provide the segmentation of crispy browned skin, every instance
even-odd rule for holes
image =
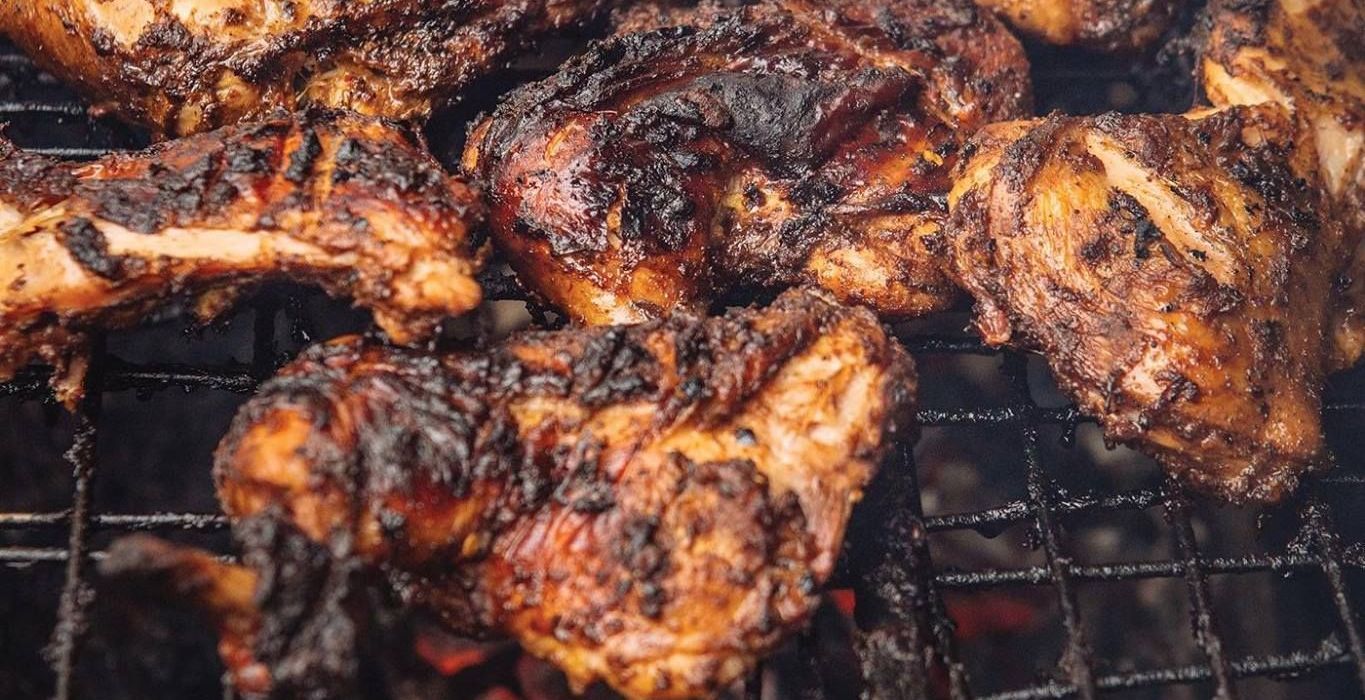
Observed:
[[[245,119],[260,118],[276,108],[337,107],[397,119],[421,117],[450,99],[476,78],[496,68],[537,37],[576,25],[602,10],[607,0],[456,0],[441,2],[410,0],[295,0],[263,3],[256,0],[6,0],[0,6],[0,30],[46,68],[80,88],[99,108],[168,135],[196,133]]]
[[[959,140],[989,121],[1027,115],[1031,101],[1026,59],[1019,44],[996,20],[961,2],[868,0],[817,3],[800,0],[777,0],[730,12],[646,8],[626,17],[625,26],[649,31],[622,34],[597,44],[550,79],[519,90],[471,135],[464,165],[489,181],[494,234],[527,287],[577,320],[595,323],[640,321],[674,308],[700,308],[734,290],[815,283],[847,302],[866,304],[889,318],[919,315],[948,306],[958,294],[920,242],[938,229]],[[679,21],[688,26],[650,29]]]
[[[0,141],[0,377],[8,377],[31,360],[42,359],[62,369],[79,356],[84,335],[92,329],[130,326],[172,298],[195,297],[206,316],[224,308],[243,288],[265,279],[280,278],[309,282],[373,310],[380,326],[398,342],[411,343],[428,337],[442,320],[475,307],[482,297],[473,276],[480,266],[483,208],[475,190],[450,175],[404,133],[371,118],[335,114],[278,117],[167,143],[142,153],[111,156],[80,167],[37,158]]]
[[[1294,141],[1297,147],[1313,154],[1327,194],[1324,208],[1348,227],[1347,236],[1356,243],[1353,266],[1340,278],[1341,300],[1333,326],[1337,347],[1334,367],[1343,368],[1354,365],[1365,351],[1365,0],[1215,0],[1208,11],[1209,39],[1201,64],[1203,88],[1209,101],[1217,107],[1271,103],[1290,109],[1301,128]]]
[[[1296,126],[1281,109],[1234,108],[1195,120],[1180,116],[1057,117],[992,125],[975,138],[949,201],[952,212],[946,243],[956,276],[977,300],[977,325],[988,343],[1017,345],[1043,352],[1058,380],[1086,412],[1099,418],[1109,438],[1143,449],[1194,485],[1234,500],[1274,500],[1291,488],[1303,471],[1324,462],[1319,398],[1331,342],[1325,335],[1334,267],[1346,250],[1342,227],[1317,210],[1320,183],[1295,176],[1313,169],[1292,146]]]
[[[1151,46],[1171,24],[1184,0],[975,0],[978,5],[1001,14],[1012,26],[1029,35],[1052,44],[1081,46],[1102,51],[1130,51]]]
[[[34,211],[59,201],[69,195],[76,183],[75,171],[78,166],[73,163],[59,161],[23,151],[0,135],[0,231],[20,222]]]
[[[916,382],[911,359],[869,312],[840,306],[823,292],[786,292],[772,307],[705,319],[684,315],[641,325],[523,334],[486,353],[436,357],[344,340],[315,349],[286,369],[243,409],[218,453],[217,476],[224,508],[238,523],[266,517],[289,524],[339,555],[386,568],[404,600],[467,633],[504,633],[563,668],[578,686],[601,679],[632,698],[689,698],[717,694],[806,621],[839,555],[845,524],[897,429],[905,430]]]

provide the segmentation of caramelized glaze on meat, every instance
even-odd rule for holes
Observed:
[[[998,13],[1023,33],[1053,44],[1082,46],[1103,51],[1129,51],[1146,47],[1156,41],[1171,24],[1184,0],[976,0],[977,4]]]
[[[538,36],[562,30],[590,18],[606,5],[606,0],[456,0],[436,3],[411,0],[290,0],[286,2],[247,0],[7,0],[0,7],[0,30],[47,69],[80,88],[102,109],[169,135],[196,133],[245,119],[261,118],[275,108],[336,107],[397,119],[420,117],[452,98],[472,80],[496,68]]]
[[[1235,500],[1279,498],[1304,470],[1325,463],[1319,399],[1330,348],[1325,335],[1334,267],[1346,248],[1341,226],[1317,210],[1321,183],[1296,176],[1313,171],[1313,163],[1292,147],[1296,126],[1279,108],[1231,108],[1194,121],[1180,116],[1056,117],[991,125],[975,138],[949,201],[953,212],[946,242],[955,275],[977,300],[977,326],[990,344],[1014,344],[1043,352],[1061,384],[1088,414],[1098,417],[1109,438],[1142,448],[1193,484]]]
[[[1355,364],[1365,352],[1365,2],[1357,0],[1216,0],[1209,8],[1209,39],[1201,64],[1203,89],[1214,106],[1278,104],[1291,111],[1300,124],[1295,146],[1314,155],[1326,194],[1323,210],[1344,223],[1355,246],[1354,262],[1340,280],[1341,298],[1333,326],[1337,345],[1335,367],[1344,368]]]
[[[472,134],[464,164],[489,182],[494,235],[526,286],[576,319],[593,323],[641,321],[673,308],[699,308],[733,290],[813,284],[888,316],[913,316],[950,305],[957,293],[920,241],[940,228],[950,171],[961,139],[988,121],[1026,115],[1031,105],[1026,60],[1016,40],[994,19],[961,2],[846,0],[830,3],[776,0],[729,12],[648,8],[628,17],[625,26],[642,29],[679,22],[685,25],[623,34],[597,44],[550,79],[519,90]]]
[[[8,377],[31,360],[41,359],[64,369],[80,356],[83,337],[89,330],[133,325],[173,297],[194,296],[206,316],[223,309],[244,287],[271,277],[307,281],[373,310],[380,326],[395,340],[409,344],[432,335],[440,321],[475,307],[482,297],[474,276],[481,263],[482,205],[472,188],[447,174],[405,134],[370,118],[335,114],[279,117],[167,143],[142,153],[112,156],[80,166],[38,158],[0,141],[0,377]]]
[[[793,291],[764,310],[744,310],[705,320],[683,315],[635,326],[523,334],[486,353],[437,357],[343,340],[315,349],[289,367],[242,410],[218,452],[217,476],[224,508],[239,524],[266,518],[289,525],[342,557],[387,570],[390,582],[408,604],[437,615],[458,631],[504,633],[563,668],[578,687],[601,679],[632,698],[687,698],[713,695],[743,675],[809,617],[837,560],[848,516],[910,408],[916,379],[910,358],[867,311],[843,308],[823,293]],[[234,629],[250,631],[273,623],[241,605]],[[299,583],[271,576],[257,601]],[[265,669],[288,667],[287,659],[260,658]],[[260,666],[248,659],[236,668],[250,675]],[[232,594],[198,592],[206,600],[232,599]]]

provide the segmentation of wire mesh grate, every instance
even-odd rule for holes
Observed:
[[[1059,485],[1046,455],[1044,429],[1060,431],[1062,443],[1073,444],[1078,430],[1091,422],[1073,406],[1044,404],[1036,398],[1025,355],[992,350],[970,335],[899,330],[901,339],[923,365],[935,358],[996,358],[1010,398],[1004,404],[922,408],[917,415],[922,426],[950,431],[971,428],[1015,436],[1021,453],[1023,495],[996,504],[951,513],[927,509],[911,445],[900,446],[885,489],[865,507],[877,509],[881,533],[870,554],[856,557],[839,582],[857,590],[859,615],[876,628],[862,638],[863,670],[870,687],[888,697],[1093,698],[1119,691],[1183,687],[1224,699],[1248,695],[1239,686],[1248,679],[1269,678],[1291,684],[1335,669],[1351,677],[1340,692],[1365,694],[1365,654],[1359,610],[1365,555],[1359,532],[1344,535],[1332,504],[1335,496],[1365,494],[1365,471],[1349,463],[1307,485],[1292,505],[1298,516],[1297,534],[1277,552],[1212,556],[1196,525],[1203,505],[1172,480],[1136,488],[1073,493]],[[62,584],[46,651],[53,694],[62,699],[80,696],[75,677],[95,595],[87,566],[103,556],[93,536],[127,532],[212,533],[227,530],[226,518],[217,512],[100,512],[91,496],[101,472],[96,447],[106,432],[101,422],[101,397],[130,390],[142,398],[173,389],[248,394],[284,360],[277,346],[279,321],[302,315],[296,306],[266,294],[253,302],[250,362],[133,362],[100,348],[88,377],[88,397],[77,413],[65,460],[73,479],[65,508],[0,513],[0,566],[30,577],[46,567],[60,567]],[[1046,588],[1062,627],[1062,645],[1055,663],[1031,683],[983,690],[981,674],[970,670],[960,627],[950,614],[946,596],[1015,587]],[[1098,658],[1077,592],[1085,586],[1167,579],[1180,583],[1198,658],[1194,663],[1124,668]],[[1239,654],[1217,604],[1213,579],[1259,575],[1322,577],[1334,617],[1329,634],[1282,653]],[[72,100],[25,98],[16,86],[38,79],[27,59],[0,48],[0,120],[38,124],[24,132],[47,134],[48,121],[61,127],[59,141],[20,142],[38,152],[66,158],[92,158],[120,149],[117,128],[102,125]],[[1174,546],[1162,559],[1085,563],[1075,556],[1069,527],[1090,517],[1160,510]],[[1035,536],[1042,563],[1002,566],[936,566],[935,537],[959,533],[989,533],[1022,526]],[[44,372],[31,370],[0,386],[0,400],[26,403],[51,401]],[[1328,401],[1326,413],[1356,424],[1365,416],[1365,392]],[[485,286],[493,299],[521,299],[514,281],[493,275]],[[1065,69],[1053,76],[1060,81],[1115,78],[1108,72]],[[116,136],[92,136],[103,128]]]

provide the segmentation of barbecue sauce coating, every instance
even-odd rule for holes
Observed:
[[[113,155],[79,167],[31,156],[0,140],[0,378],[6,378],[35,358],[78,375],[85,335],[91,330],[132,326],[174,298],[193,297],[204,317],[218,313],[250,285],[272,278],[309,282],[373,310],[378,324],[397,342],[410,343],[431,337],[442,320],[475,307],[482,297],[474,276],[481,264],[484,208],[475,190],[448,174],[404,133],[374,119],[338,113],[315,114],[278,117],[166,143],[141,153]],[[63,394],[69,400],[78,392],[79,376],[70,376]]]
[[[776,0],[727,12],[712,8],[676,13],[649,7],[626,17],[627,32],[596,44],[549,79],[516,91],[471,134],[464,166],[489,182],[492,232],[526,287],[577,320],[593,323],[638,322],[676,308],[700,309],[731,291],[814,284],[889,317],[913,316],[945,308],[959,295],[920,240],[938,231],[960,140],[988,121],[1027,116],[1031,102],[1027,62],[1020,45],[999,22],[965,2]],[[675,19],[686,26],[654,27]]]
[[[157,0],[6,0],[0,4],[0,30],[43,67],[79,88],[97,107],[165,135],[186,135],[249,119],[262,118],[278,107],[291,110],[311,106],[342,108],[394,119],[420,118],[450,100],[475,79],[494,70],[540,36],[565,30],[590,19],[608,4],[606,0],[292,0],[281,2],[230,0],[161,2]]]
[[[1208,39],[1200,65],[1201,83],[1208,101],[1216,107],[1265,104],[1282,106],[1295,117],[1299,131],[1294,138],[1295,147],[1309,154],[1325,188],[1321,211],[1345,224],[1354,251],[1352,265],[1338,278],[1337,307],[1332,329],[1337,341],[1333,367],[1342,370],[1356,364],[1365,351],[1365,0],[1214,0],[1207,13]]]
[[[437,356],[343,340],[316,348],[285,369],[242,409],[217,454],[216,476],[225,510],[238,524],[271,518],[330,548],[331,556],[383,571],[402,599],[467,634],[503,633],[563,668],[578,687],[601,679],[632,698],[684,698],[715,695],[807,621],[836,562],[848,517],[891,441],[908,426],[916,380],[911,359],[867,311],[841,307],[823,292],[791,291],[768,308],[703,319],[684,314],[640,325],[523,334],[486,352]],[[296,583],[271,576],[258,600]],[[238,528],[245,548],[270,546]],[[261,658],[270,669],[288,665],[288,659]],[[255,645],[291,646],[262,636]]]
[[[1318,211],[1321,183],[1295,175],[1313,171],[1313,163],[1292,147],[1296,126],[1281,109],[1234,108],[1195,119],[1179,116],[1054,117],[989,126],[973,140],[950,200],[953,215],[943,242],[957,277],[976,299],[978,329],[992,345],[1011,344],[1043,352],[1061,385],[1087,413],[1098,418],[1108,438],[1142,449],[1193,485],[1235,501],[1279,499],[1307,469],[1326,463],[1320,422],[1321,390],[1330,352],[1326,330],[1333,274],[1347,250],[1341,226]]]

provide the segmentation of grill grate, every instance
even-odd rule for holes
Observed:
[[[922,364],[962,357],[1000,358],[1010,398],[1005,406],[925,407],[917,415],[923,426],[947,430],[982,429],[1020,441],[1025,495],[990,507],[927,515],[911,446],[902,446],[885,476],[888,485],[863,508],[877,512],[876,546],[856,540],[849,546],[877,551],[854,557],[839,581],[858,591],[859,615],[887,625],[862,639],[864,672],[870,683],[888,696],[986,697],[996,700],[1075,697],[1091,698],[1117,691],[1186,689],[1234,699],[1247,678],[1271,678],[1290,684],[1337,672],[1333,693],[1365,694],[1365,656],[1360,613],[1365,553],[1358,528],[1337,528],[1337,503],[1365,495],[1365,471],[1349,463],[1307,485],[1288,508],[1297,511],[1297,531],[1288,544],[1271,553],[1224,556],[1205,553],[1213,542],[1196,527],[1205,507],[1170,480],[1146,487],[1072,494],[1058,485],[1043,431],[1059,430],[1064,444],[1074,443],[1077,431],[1090,422],[1072,406],[1046,405],[1031,386],[1027,357],[994,351],[973,337],[901,330],[902,340]],[[134,391],[141,397],[173,389],[248,393],[278,366],[276,320],[301,316],[292,303],[264,294],[249,307],[254,314],[251,362],[134,363],[100,349],[91,367],[88,398],[78,411],[66,460],[73,477],[69,505],[61,510],[0,513],[0,565],[39,585],[38,573],[60,565],[62,585],[47,653],[55,695],[62,699],[79,696],[75,678],[95,596],[88,565],[103,555],[92,538],[95,533],[161,532],[212,533],[227,530],[226,518],[213,512],[100,512],[91,496],[99,467],[96,447],[101,435],[101,397],[109,392]],[[982,692],[983,674],[970,672],[965,647],[945,604],[945,594],[995,590],[1012,587],[1045,587],[1057,608],[1063,640],[1059,661],[1033,683]],[[1098,659],[1079,594],[1087,586],[1158,579],[1181,581],[1199,662],[1144,668]],[[1215,578],[1257,575],[1322,578],[1330,594],[1330,632],[1282,654],[1235,654],[1216,602]],[[93,158],[131,143],[117,128],[86,117],[85,110],[36,73],[26,59],[0,45],[0,99],[0,119],[29,126],[11,133],[35,151],[67,158]],[[1174,556],[1158,560],[1081,564],[1067,528],[1090,517],[1159,510],[1169,531]],[[935,537],[956,533],[996,533],[1020,526],[1034,533],[1043,563],[1017,566],[934,567]],[[1063,94],[1078,81],[1120,81],[1131,73],[1098,66],[1089,71],[1057,61],[1045,77]],[[45,375],[28,371],[0,387],[0,400],[15,403],[48,400]],[[1358,423],[1365,414],[1365,392],[1345,400],[1328,401],[1329,423]],[[489,296],[516,299],[517,287],[506,279],[491,279]],[[66,536],[62,546],[21,544],[34,535]],[[23,85],[36,85],[43,98],[19,97]],[[1294,612],[1296,601],[1279,601]]]

